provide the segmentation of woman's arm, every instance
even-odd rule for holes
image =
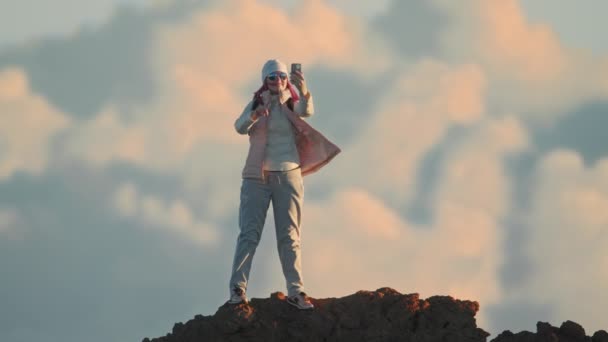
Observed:
[[[300,116],[303,117],[309,117],[313,115],[314,113],[314,105],[312,96],[310,92],[308,92],[306,96],[299,94],[300,98],[300,100],[295,104],[294,108],[294,112]]]
[[[308,90],[307,83],[304,77],[304,74],[300,71],[296,71],[291,73],[291,81],[295,86],[298,93],[300,99],[294,107],[294,111],[301,117],[311,117],[314,113],[314,106],[312,96]]]
[[[240,134],[248,134],[249,130],[257,120],[257,117],[255,121],[252,117],[253,112],[251,107],[253,102],[254,101],[250,101],[245,107],[241,115],[237,119],[234,124],[236,131]]]

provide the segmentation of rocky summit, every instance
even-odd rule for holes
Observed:
[[[375,291],[363,291],[341,298],[310,299],[316,308],[308,311],[300,310],[288,304],[285,295],[280,292],[273,293],[269,298],[254,298],[247,304],[232,305],[228,304],[221,306],[213,316],[198,315],[188,322],[175,324],[171,333],[159,338],[145,338],[142,342],[268,341],[360,341],[465,342],[486,341],[489,334],[476,326],[475,315],[480,308],[477,302],[455,299],[449,296],[434,296],[427,299],[420,299],[418,294],[402,294],[390,288],[381,288]],[[608,334],[604,331],[599,331],[591,337],[587,337],[582,327],[574,322],[566,322],[559,329],[540,322],[536,333],[524,332],[516,334],[506,331],[493,340],[497,342],[580,342],[608,342]]]

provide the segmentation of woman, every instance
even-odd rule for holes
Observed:
[[[326,164],[341,151],[301,118],[311,116],[314,110],[312,96],[308,90],[303,73],[297,71],[288,79],[286,64],[274,59],[266,62],[262,69],[262,85],[235,123],[236,131],[241,134],[248,134],[250,142],[249,152],[243,169],[239,213],[239,223],[240,233],[238,237],[230,282],[230,304],[247,303],[246,288],[253,257],[260,240],[268,208],[272,201],[274,215],[277,245],[283,272],[286,279],[288,296],[287,302],[301,309],[312,309],[313,305],[304,291],[301,263],[300,230],[303,198],[303,187],[302,176],[314,172]]]

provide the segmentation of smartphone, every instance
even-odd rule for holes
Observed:
[[[302,68],[301,63],[292,63],[291,66],[291,72],[294,73],[297,71],[302,72]]]

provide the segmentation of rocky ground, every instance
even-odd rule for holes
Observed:
[[[486,341],[489,334],[476,326],[475,315],[480,308],[477,302],[458,300],[448,296],[436,296],[421,300],[418,294],[402,294],[390,288],[382,288],[375,291],[360,291],[352,295],[340,298],[311,299],[316,308],[311,311],[298,310],[287,303],[285,295],[279,292],[271,294],[270,298],[252,299],[249,304],[231,305],[225,304],[212,316],[198,315],[188,322],[175,324],[171,333],[163,337],[150,339],[146,338],[142,342],[260,341],[400,341],[423,342],[429,341],[464,342]],[[599,330],[591,337],[586,336],[583,327],[573,322],[566,322],[559,328],[539,322],[536,333],[528,332],[512,333],[506,330],[491,342],[608,342],[608,333]]]

